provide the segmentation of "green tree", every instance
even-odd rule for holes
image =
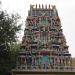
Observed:
[[[10,49],[10,69],[12,69],[16,67],[16,62],[18,54],[20,50],[20,43],[13,43],[15,44],[11,44]]]
[[[0,11],[0,75],[9,75],[13,64],[11,63],[14,63],[15,59],[16,54],[15,56],[15,54],[16,52],[11,50],[11,47],[13,49],[11,45],[15,43],[17,39],[17,33],[20,31],[21,27],[21,23],[19,23],[20,17],[18,14],[15,14],[9,15],[5,12],[4,11]],[[18,48],[14,45],[16,48],[15,47],[16,51]],[[14,52],[14,54],[12,53]]]

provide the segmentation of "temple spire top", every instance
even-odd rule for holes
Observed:
[[[47,5],[45,5],[46,10],[47,9]]]
[[[43,4],[42,3],[42,8],[44,8]]]
[[[39,7],[40,9],[40,5],[39,3]]]
[[[37,5],[36,3],[36,7],[37,9]]]
[[[49,7],[50,9],[50,5],[49,3]]]

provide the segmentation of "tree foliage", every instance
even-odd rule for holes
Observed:
[[[16,32],[18,32],[20,30],[21,26],[22,25],[17,25],[19,18],[20,18],[19,15],[15,14],[17,15],[13,15],[13,14],[10,16],[2,11],[0,15],[0,37],[1,35],[0,40],[0,45],[2,42],[2,44],[7,42],[8,43],[10,44],[11,42],[15,42],[17,37]]]
[[[4,11],[0,11],[0,75],[9,75],[9,74],[11,70],[13,66],[14,68],[15,60],[17,55],[16,54],[19,49],[17,48],[19,48],[19,44],[16,44],[13,43],[15,43],[17,39],[17,33],[20,31],[21,27],[21,23],[19,23],[20,17],[18,14],[15,14],[9,15],[5,12]],[[15,44],[13,46],[12,44],[13,44]]]

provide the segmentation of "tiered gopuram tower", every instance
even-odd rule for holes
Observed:
[[[43,6],[40,6],[39,4],[39,8],[36,6],[32,5],[31,4],[30,9],[28,12],[28,16],[26,20],[26,25],[24,26],[26,26],[24,31],[24,35],[22,41],[21,50],[17,59],[17,65],[16,69],[20,71],[20,70],[23,71],[50,71],[54,72],[52,71],[70,71],[72,68],[71,55],[68,50],[68,46],[67,46],[65,37],[63,33],[63,31],[61,27],[61,22],[59,17],[58,14],[57,10],[55,6],[51,6],[51,8],[49,4],[49,7],[41,5]]]

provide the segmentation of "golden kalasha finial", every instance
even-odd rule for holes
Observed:
[[[45,5],[46,10],[47,9],[47,5]]]
[[[36,7],[37,9],[37,5],[36,3]]]
[[[42,3],[42,8],[44,8],[43,5]]]
[[[39,3],[39,7],[40,9],[40,5]]]
[[[49,7],[50,9],[50,5],[49,3]]]

